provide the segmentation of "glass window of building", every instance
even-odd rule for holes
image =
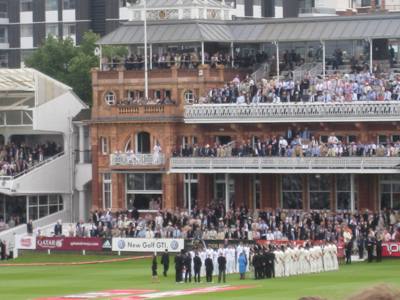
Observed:
[[[103,209],[111,209],[112,207],[112,181],[111,174],[109,173],[104,173],[103,176]]]
[[[143,154],[147,154],[151,152],[150,138],[150,134],[146,132],[139,132],[136,136],[136,153]]]
[[[109,151],[108,146],[108,139],[105,137],[101,137],[100,140],[101,153],[104,155],[108,154]]]
[[[31,0],[20,0],[20,11],[22,12],[31,11],[33,10],[33,6],[32,2],[34,1]]]
[[[261,209],[261,184],[260,175],[254,175],[253,182],[254,186],[253,187],[253,208],[256,209]]]
[[[0,2],[0,18],[8,18],[8,7],[6,2]]]
[[[112,91],[108,91],[105,95],[105,100],[106,104],[110,105],[114,105],[116,102],[116,94]]]
[[[134,207],[139,210],[157,210],[161,208],[162,202],[162,174],[156,173],[132,173],[126,175],[126,198],[128,210]]]
[[[0,27],[0,43],[8,43],[7,30],[7,28],[5,27]]]
[[[46,0],[45,5],[46,12],[47,11],[58,10],[58,0]]]
[[[189,209],[189,196],[190,198],[190,208],[193,209],[197,204],[198,182],[198,178],[197,174],[185,174],[184,177],[184,204],[185,208]]]
[[[66,10],[71,9],[75,9],[75,0],[64,0],[63,3],[63,8]]]
[[[8,53],[0,53],[0,68],[7,68],[8,66]]]
[[[387,209],[391,209],[400,210],[400,175],[382,175],[380,178],[380,204],[381,210]]]
[[[46,24],[46,36],[53,35],[51,36],[57,37],[58,35],[58,24]]]
[[[282,208],[287,209],[303,209],[303,175],[282,175]]]
[[[21,25],[21,36],[22,38],[27,37],[33,37],[33,28],[32,24],[25,24]]]
[[[337,174],[336,177],[336,200],[337,210],[350,210],[352,209],[351,204],[351,175],[349,174]],[[354,193],[354,209],[358,209],[358,192],[357,194],[358,187],[357,182],[358,181],[354,180],[354,187],[353,185]]]
[[[63,35],[66,36],[72,36],[76,35],[76,25],[74,24],[64,24],[63,27]]]
[[[190,104],[192,104],[194,101],[194,95],[193,91],[189,90],[185,91],[184,95],[185,103]]]
[[[309,176],[309,185],[310,209],[330,209],[331,188],[332,186],[332,175],[324,175],[316,174]]]
[[[63,210],[64,206],[63,204],[63,200],[61,195],[34,195],[28,197],[28,218],[32,220],[36,220],[57,212]]]

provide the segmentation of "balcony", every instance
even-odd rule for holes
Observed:
[[[313,174],[353,173],[356,174],[399,174],[400,170],[399,166],[400,162],[400,157],[305,157],[301,158],[273,157],[231,157],[223,158],[193,157],[187,158],[175,157],[170,159],[170,173],[201,173],[205,174],[226,173],[251,174],[271,174],[275,173],[288,174],[292,173]]]
[[[310,102],[304,103],[268,103],[244,105],[230,104],[205,104],[185,105],[184,122],[193,124],[198,123],[245,123],[260,123],[305,122],[359,122],[398,121],[400,118],[400,101],[372,102],[363,102],[332,103]]]
[[[164,167],[165,162],[165,158],[164,154],[155,155],[151,154],[146,154],[124,153],[119,154],[110,154],[110,167],[114,169],[129,169],[133,168],[138,169],[160,169]]]

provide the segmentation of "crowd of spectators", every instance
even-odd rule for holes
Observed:
[[[61,146],[56,144],[55,142],[48,142],[44,144],[38,144],[33,146],[29,146],[23,143],[20,144],[11,142],[7,144],[0,146],[0,176],[14,176],[25,171],[35,165],[41,162],[47,158],[55,155],[61,152],[62,150]]]
[[[157,213],[141,215],[136,209],[113,213],[109,211],[94,211],[88,223],[80,222],[70,230],[70,236],[113,237],[168,238],[202,239],[221,240],[227,239],[248,240],[323,240],[331,242],[336,242],[343,237],[343,233],[350,228],[355,241],[366,239],[370,231],[376,232],[383,241],[400,241],[400,212],[392,210],[386,210],[379,213],[375,213],[368,211],[351,213],[347,211],[337,212],[325,211],[283,210],[278,209],[265,211],[247,209],[246,207],[234,208],[226,211],[223,203],[215,201],[205,209],[195,209],[191,212],[177,208],[176,210],[161,210]]]
[[[167,69],[173,67],[180,69],[195,69],[201,64],[202,60],[201,54],[196,51],[185,51],[183,52],[169,52],[161,54],[153,54],[151,58],[151,64],[153,69]],[[240,68],[248,68],[256,64],[268,60],[268,55],[264,52],[260,52],[254,55],[250,55],[235,54],[234,57],[226,52],[222,51],[218,51],[212,54],[205,52],[204,55],[204,59],[205,63],[210,65],[213,68],[220,66]],[[102,65],[103,70],[115,70],[121,66],[126,70],[140,70],[144,69],[144,62],[145,64],[144,56],[140,54],[132,54],[123,59],[116,57],[111,59],[111,61],[107,58],[103,58]],[[149,57],[149,65],[150,63],[150,55]]]
[[[200,103],[226,103],[247,104],[270,103],[301,102],[324,102],[328,103],[333,102],[370,101],[385,101],[400,100],[400,76],[393,73],[387,74],[371,74],[368,70],[364,70],[347,74],[341,74],[339,71],[325,78],[319,77],[306,76],[300,81],[295,81],[291,78],[283,79],[263,79],[256,81],[249,76],[241,80],[238,75],[230,82],[225,84],[223,87],[210,89],[206,95],[196,100]]]
[[[350,156],[367,157],[373,156],[382,157],[395,157],[399,156],[400,150],[400,140],[394,143],[378,144],[371,142],[366,143],[358,142],[351,142],[349,143],[342,141],[333,133],[327,138],[327,141],[323,142],[311,134],[307,128],[302,132],[297,134],[292,139],[285,136],[272,136],[265,139],[257,139],[253,142],[249,140],[240,142],[234,142],[224,145],[216,143],[211,146],[209,144],[199,145],[198,144],[181,146],[173,152],[173,156],[178,157],[272,157],[346,157]]]

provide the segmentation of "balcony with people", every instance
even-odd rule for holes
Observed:
[[[340,136],[332,132],[327,135],[314,135],[307,127],[296,133],[295,129],[289,128],[285,134],[277,135],[267,135],[262,138],[254,136],[250,139],[239,139],[230,141],[230,137],[224,136],[218,137],[215,143],[207,143],[201,144],[197,143],[180,145],[175,148],[170,163],[170,172],[175,173],[221,173],[299,173],[313,173],[317,172],[336,173],[369,173],[399,173],[398,166],[400,162],[400,142],[395,134],[391,137],[379,136],[377,141],[370,140],[360,141],[354,135]]]

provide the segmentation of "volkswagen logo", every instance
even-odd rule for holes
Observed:
[[[118,248],[120,249],[124,249],[126,245],[125,241],[123,240],[119,240],[118,243]]]
[[[179,248],[179,244],[178,241],[175,240],[171,241],[171,242],[170,246],[172,250],[177,250]]]

